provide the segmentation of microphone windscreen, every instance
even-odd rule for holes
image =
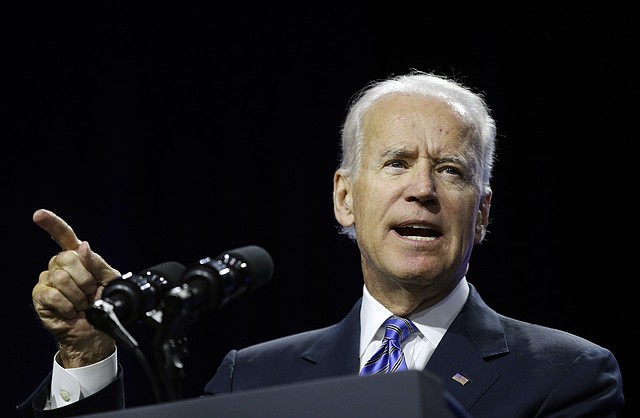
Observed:
[[[271,256],[266,250],[259,246],[255,245],[247,245],[249,246],[240,247],[226,252],[229,256],[237,258],[245,262],[249,271],[250,283],[250,289],[255,289],[267,283],[271,278],[273,274],[274,266],[273,260]]]
[[[168,285],[171,285],[171,287],[179,285],[181,281],[181,278],[186,269],[184,265],[178,262],[172,261],[168,261],[149,268],[139,273],[141,275],[149,274],[153,274],[162,277],[166,279]]]

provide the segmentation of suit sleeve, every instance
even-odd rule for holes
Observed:
[[[52,418],[65,417],[102,412],[120,409],[124,409],[125,405],[123,377],[123,371],[121,366],[119,365],[116,379],[110,384],[100,391],[93,395],[80,400],[67,406],[49,410],[45,409],[50,392],[51,373],[45,378],[31,395],[23,402],[17,406],[17,410],[22,417],[29,418]]]
[[[232,387],[233,375],[237,350],[232,350],[226,354],[213,377],[206,385],[204,389],[204,396],[210,396],[223,393],[228,393],[232,392]]]

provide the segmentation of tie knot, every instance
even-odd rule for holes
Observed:
[[[395,316],[393,316],[388,319],[384,322],[385,330],[385,334],[383,338],[399,342],[398,344],[402,343],[411,333],[417,330],[414,324],[408,319]]]

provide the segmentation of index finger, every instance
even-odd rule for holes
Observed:
[[[51,211],[44,209],[39,209],[33,213],[33,220],[39,227],[48,232],[52,239],[64,250],[76,250],[81,242],[71,227],[66,221]]]

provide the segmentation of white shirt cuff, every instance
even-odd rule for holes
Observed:
[[[116,378],[117,372],[117,347],[113,354],[98,363],[83,367],[64,369],[56,360],[58,353],[54,356],[51,389],[51,394],[50,405],[51,409],[62,407],[94,394],[108,385]]]

